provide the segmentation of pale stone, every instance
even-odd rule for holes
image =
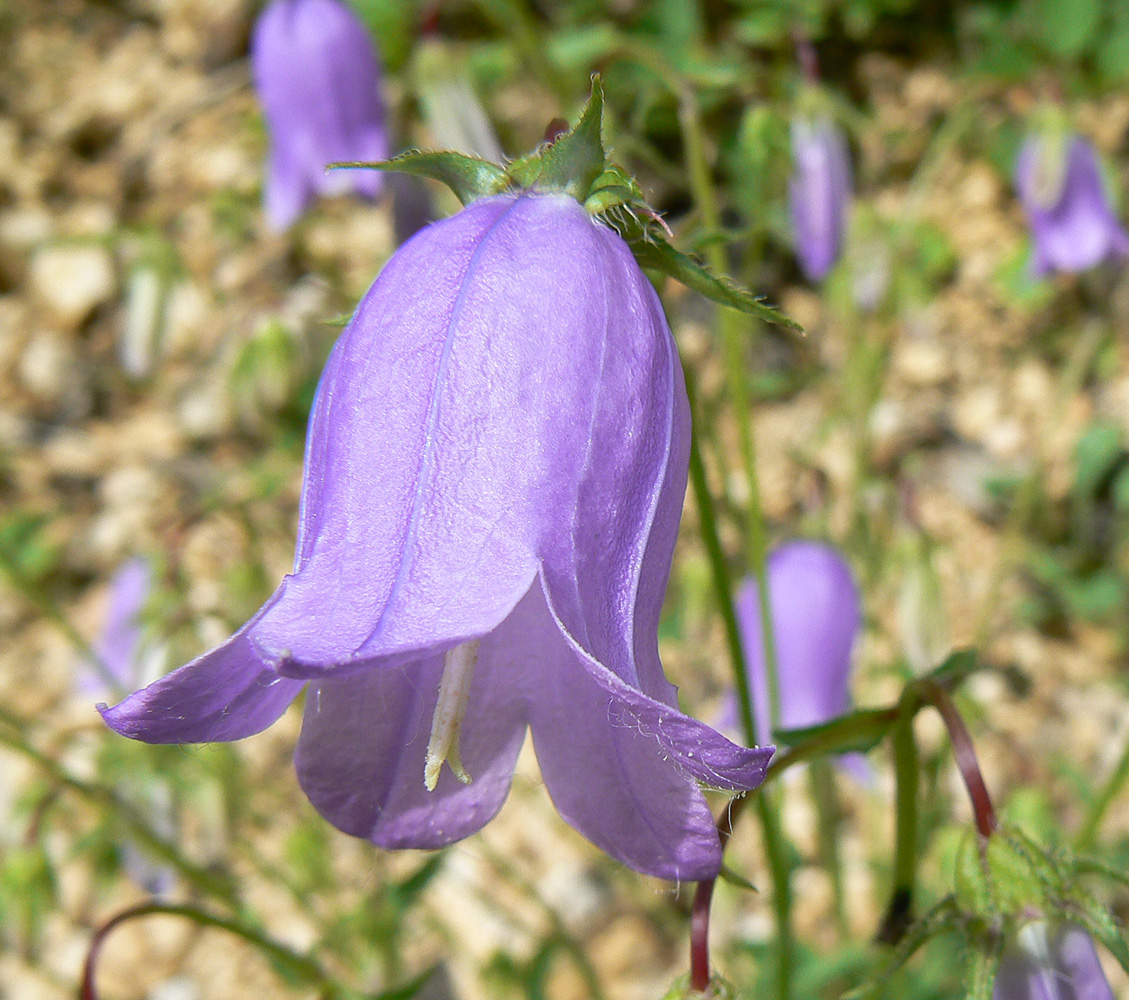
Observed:
[[[110,299],[115,289],[114,271],[111,257],[106,248],[91,246],[55,246],[39,251],[32,260],[31,279],[32,287],[57,320],[68,329],[77,329],[96,307]]]
[[[45,331],[31,336],[19,359],[18,375],[22,385],[40,401],[51,404],[57,403],[64,397],[76,373],[77,360],[70,340],[55,331]]]

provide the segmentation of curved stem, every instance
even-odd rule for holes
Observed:
[[[212,914],[193,906],[152,902],[132,907],[115,915],[95,932],[84,964],[79,996],[81,1000],[97,1000],[95,977],[97,962],[104,941],[113,929],[130,920],[156,914],[162,914],[185,917],[203,926],[223,930],[242,938],[292,974],[307,982],[328,983],[328,977],[316,962],[231,919]]]
[[[940,713],[948,731],[953,748],[955,759],[971,799],[977,830],[985,840],[996,830],[998,823],[994,809],[980,770],[973,743],[963,720],[949,694],[941,685],[931,680],[924,680],[921,686],[924,696]]]

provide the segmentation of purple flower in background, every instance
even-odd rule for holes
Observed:
[[[1020,199],[1030,222],[1033,244],[1032,271],[1037,278],[1056,271],[1077,272],[1089,269],[1104,261],[1129,255],[1129,234],[1116,218],[1104,188],[1096,154],[1091,144],[1081,137],[1073,136],[1059,150],[1050,136],[1030,135],[1022,145],[1016,164],[1016,184]]]
[[[150,593],[152,583],[150,566],[141,558],[132,558],[119,568],[110,583],[102,631],[91,646],[92,657],[83,663],[77,678],[77,689],[87,695],[111,693],[120,695],[155,679],[163,672],[165,649],[163,645],[144,647],[140,616]]]
[[[374,198],[382,187],[381,173],[368,169],[326,171],[327,165],[334,162],[382,160],[388,156],[378,59],[366,28],[341,0],[273,0],[260,16],[253,32],[251,54],[254,83],[264,109],[270,135],[270,150],[264,196],[266,214],[272,226],[280,230],[289,226],[304,210],[315,195],[342,193],[349,190]]]
[[[740,748],[679,711],[657,654],[657,627],[683,500],[688,465],[689,413],[677,352],[656,295],[619,235],[594,223],[577,201],[558,195],[510,195],[480,199],[456,216],[422,230],[393,256],[359,306],[327,362],[311,418],[295,569],[260,611],[227,642],[103,714],[124,735],[157,743],[235,740],[265,729],[309,682],[296,764],[303,789],[321,814],[342,830],[390,848],[436,848],[476,832],[501,808],[528,725],[548,791],[562,817],[602,849],[640,872],[691,881],[716,875],[721,857],[713,818],[697,783],[738,791],[759,785],[772,750]]]
[[[847,563],[832,546],[799,539],[780,546],[768,556],[767,573],[777,663],[780,704],[780,728],[792,729],[818,725],[846,712],[850,708],[849,683],[852,648],[861,624],[860,598]],[[768,740],[771,735],[768,691],[758,590],[755,579],[744,582],[736,599],[736,611],[747,663],[758,740]]]
[[[849,150],[843,133],[826,114],[811,117],[799,115],[792,121],[792,150],[794,171],[790,181],[789,193],[797,256],[804,275],[812,282],[822,280],[838,258],[844,234],[846,214],[852,186]]]
[[[120,567],[111,581],[102,631],[91,647],[95,660],[89,663],[79,685],[87,691],[108,686],[119,691],[127,691],[138,684],[137,668],[140,658],[142,631],[139,618],[151,586],[151,576],[148,564],[143,559],[131,559]]]
[[[1005,952],[994,983],[993,1000],[1114,1000],[1114,995],[1103,971],[1091,937],[1077,925],[1066,923],[1050,926],[1044,921],[1036,921],[1025,925]]]

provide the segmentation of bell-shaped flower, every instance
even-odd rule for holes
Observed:
[[[805,277],[814,282],[822,280],[837,260],[842,246],[848,205],[851,197],[852,181],[849,152],[845,135],[826,113],[820,112],[813,115],[801,114],[794,118],[791,126],[793,171],[789,187],[789,197],[797,258]]]
[[[768,555],[767,575],[780,704],[779,729],[795,729],[818,725],[850,710],[849,686],[852,650],[861,625],[860,598],[850,570],[842,556],[831,545],[797,539],[782,545]],[[769,690],[759,594],[757,582],[750,577],[740,588],[734,605],[746,660],[758,741],[771,738]]]
[[[1092,938],[1079,926],[1069,923],[1049,924],[1045,921],[1039,920],[1025,924],[1019,931],[1015,940],[1005,951],[994,982],[993,1000],[1114,1000],[1114,995],[1100,963]]]
[[[350,190],[370,198],[378,195],[383,179],[377,171],[360,169],[326,170],[332,162],[379,161],[388,155],[378,58],[366,28],[341,0],[273,0],[256,21],[251,46],[253,80],[264,110],[271,142],[263,201],[268,220],[275,229],[285,229],[299,217],[315,195],[343,193]]]
[[[683,500],[688,465],[689,415],[681,368],[658,298],[622,239],[564,194],[508,194],[482,198],[448,220],[427,227],[397,251],[360,304],[326,364],[311,417],[295,568],[261,610],[227,642],[103,714],[121,734],[156,743],[238,740],[268,727],[309,683],[296,764],[301,785],[316,808],[338,828],[390,848],[436,848],[475,832],[498,812],[528,726],[548,791],[561,815],[599,847],[639,872],[691,881],[717,874],[721,849],[700,784],[739,791],[759,784],[772,750],[740,748],[679,711],[658,657],[657,627]]]
[[[1057,271],[1072,272],[1085,271],[1103,262],[1129,255],[1129,234],[1115,216],[1103,182],[1096,153],[1088,141],[1076,135],[1061,137],[1049,132],[1029,135],[1021,148],[1016,164],[1016,187],[1030,225],[1033,244],[1031,268],[1037,278]]]

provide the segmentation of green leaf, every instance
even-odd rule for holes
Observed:
[[[961,649],[953,652],[927,676],[938,683],[954,686],[958,685],[978,669],[978,664],[976,652],[970,649]]]
[[[453,152],[426,152],[411,150],[385,161],[332,163],[329,169],[355,168],[364,167],[391,172],[401,172],[430,178],[448,185],[464,205],[485,196],[500,193],[509,186],[509,178],[505,170],[497,165],[475,157]]]
[[[755,892],[760,892],[754,883],[742,876],[726,865],[722,864],[719,873],[720,878],[725,881],[740,888]]]
[[[1118,26],[1103,38],[1096,52],[1096,66],[1108,84],[1113,84],[1129,82],[1129,22]]]
[[[766,322],[802,333],[804,328],[727,278],[714,275],[693,259],[677,250],[663,239],[653,235],[633,240],[625,236],[639,264],[674,278],[691,289],[720,304],[756,317]]]
[[[537,187],[565,192],[583,202],[592,186],[605,170],[606,158],[602,137],[603,91],[599,75],[593,75],[589,100],[575,126],[552,143],[541,156],[541,168],[536,178]]]
[[[888,709],[856,710],[816,726],[773,730],[774,739],[792,748],[811,741],[818,740],[824,753],[833,754],[848,752],[866,752],[874,748],[892,728],[898,716]]]
[[[1076,468],[1074,486],[1074,494],[1079,500],[1091,498],[1097,494],[1103,482],[1117,465],[1122,453],[1122,437],[1120,428],[1112,424],[1100,423],[1090,426],[1078,441],[1075,451]]]
[[[1077,57],[1085,51],[1093,38],[1098,27],[1102,12],[1102,0],[1038,0],[1033,7],[1033,22],[1041,42],[1052,53],[1067,58]]]

